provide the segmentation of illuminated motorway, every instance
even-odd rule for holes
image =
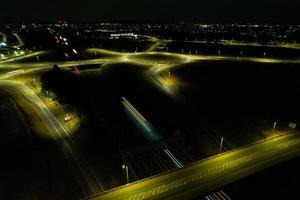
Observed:
[[[158,200],[166,199],[170,200],[191,199],[198,197],[203,194],[210,192],[226,184],[228,184],[262,170],[300,155],[300,134],[285,134],[287,135],[280,136],[242,148],[231,151],[199,162],[185,167],[184,168],[149,178],[111,190],[99,195],[88,198],[94,200],[135,200],[152,199]]]
[[[4,74],[0,75],[0,86],[8,87],[13,91],[24,98],[30,104],[35,108],[35,110],[46,125],[53,138],[61,145],[63,152],[72,169],[84,196],[91,196],[87,199],[104,200],[124,200],[161,199],[191,199],[215,190],[224,185],[243,178],[256,172],[299,155],[300,141],[300,135],[294,134],[289,134],[268,140],[216,156],[212,158],[181,168],[177,170],[139,181],[111,190],[104,192],[105,189],[101,180],[95,173],[94,170],[79,149],[76,142],[46,104],[34,91],[30,86],[19,81],[11,80],[15,75],[28,74],[36,70],[51,69],[55,63],[62,67],[71,67],[75,65],[103,64],[108,63],[127,62],[147,65],[148,66],[145,78],[149,80],[156,86],[170,96],[178,100],[180,99],[176,82],[170,78],[160,75],[173,67],[181,64],[204,60],[218,60],[241,61],[272,63],[300,63],[300,60],[290,60],[266,58],[258,58],[188,55],[183,54],[147,52],[139,53],[122,53],[109,51],[98,49],[98,51],[114,54],[117,57],[109,58],[74,61],[23,63],[13,63],[16,61],[21,61],[25,58],[46,54],[48,52],[36,52],[2,61],[0,61],[0,68],[6,68],[10,70]],[[161,60],[154,60],[137,57],[144,55],[155,55],[172,56],[178,58],[176,62],[171,61],[167,63]],[[148,49],[148,51],[154,51],[161,43],[161,41],[155,41],[155,44]],[[139,116],[139,120],[147,128],[149,125],[142,120],[143,118]],[[124,100],[128,108],[133,106]]]

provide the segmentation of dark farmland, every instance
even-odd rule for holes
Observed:
[[[174,76],[178,77],[181,82],[189,84],[183,92],[187,101],[195,106],[204,115],[216,118],[215,114],[221,117],[238,115],[239,116],[255,116],[276,116],[274,118],[293,119],[299,111],[299,103],[298,105],[300,85],[299,76],[300,72],[298,64],[282,64],[266,63],[219,61],[205,61],[203,62],[193,63],[178,67],[173,70]]]
[[[217,154],[220,137],[225,137],[224,151],[269,137],[263,130],[271,129],[274,121],[278,121],[278,128],[287,130],[289,121],[297,122],[298,98],[298,92],[297,65],[287,64],[262,64],[247,62],[211,61],[189,64],[183,66],[179,66],[173,70],[172,75],[178,77],[182,83],[182,95],[184,99],[184,103],[175,102],[166,95],[156,89],[145,79],[144,72],[150,66],[142,66],[124,63],[105,65],[100,70],[86,71],[78,75],[62,70],[58,76],[49,74],[44,75],[45,87],[49,87],[56,92],[61,100],[73,104],[77,108],[87,113],[87,123],[92,123],[94,127],[105,126],[109,131],[109,141],[115,141],[107,144],[116,153],[116,159],[119,155],[120,151],[137,148],[149,144],[125,115],[120,103],[120,97],[126,96],[131,102],[159,131],[165,139],[181,138],[185,147],[190,149],[195,160]],[[55,84],[50,76],[56,76]],[[66,83],[73,83],[71,87]]]
[[[26,200],[37,199],[55,199],[60,198],[68,200],[79,198],[79,189],[64,157],[57,147],[60,146],[54,141],[50,141],[40,137],[36,134],[35,130],[29,128],[30,120],[30,116],[21,109],[12,98],[12,96],[4,90],[0,89],[0,123],[1,127],[0,136],[1,163],[0,167],[1,171],[0,176],[0,199],[22,199]],[[60,163],[59,167],[56,163]]]
[[[182,53],[182,49],[187,55],[187,53],[203,55],[215,55],[219,54],[223,56],[230,56],[237,57],[235,56],[244,57],[263,57],[271,58],[294,59],[298,59],[300,56],[300,49],[287,48],[283,47],[261,46],[239,45],[228,45],[217,43],[211,42],[203,43],[195,41],[194,42],[184,41],[172,41],[166,44],[170,52]]]
[[[223,189],[234,199],[243,199],[247,200],[254,199],[293,199],[298,193],[298,181],[300,177],[298,172],[300,160],[299,158],[296,158],[281,164],[273,167],[269,169],[263,171],[257,174],[227,186]]]

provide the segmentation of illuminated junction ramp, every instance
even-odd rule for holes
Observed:
[[[93,200],[141,200],[145,199],[150,200],[185,200],[192,199],[211,191],[215,190],[224,185],[243,178],[252,174],[300,155],[300,135],[292,133],[280,136],[260,142],[241,148],[204,160],[198,162],[183,168],[135,182],[112,190],[107,191],[98,195],[87,198]]]

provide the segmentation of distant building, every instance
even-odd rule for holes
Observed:
[[[111,35],[110,33],[110,38],[113,39],[127,38],[132,39],[137,39],[138,37],[138,35],[133,33],[112,33]]]

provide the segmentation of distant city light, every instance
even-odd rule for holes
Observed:
[[[6,47],[8,45],[4,42],[0,42],[0,47]]]

